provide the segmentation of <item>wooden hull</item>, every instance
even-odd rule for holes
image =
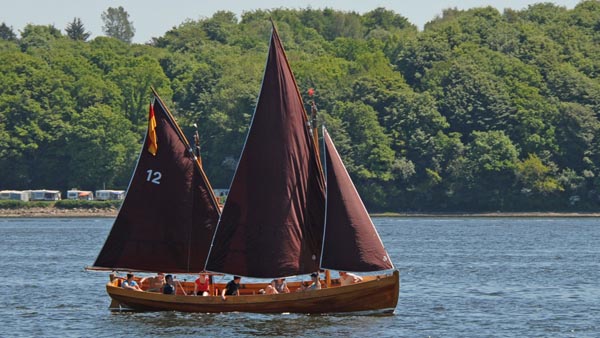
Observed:
[[[107,284],[107,292],[113,300],[112,307],[117,303],[129,309],[140,311],[174,311],[207,313],[224,312],[281,313],[335,313],[373,311],[393,312],[397,304],[399,295],[399,271],[394,271],[392,275],[383,276],[377,279],[347,286],[326,288],[319,290],[272,295],[252,295],[228,296],[226,300],[222,300],[220,296],[204,296],[166,295],[155,293],[127,290],[116,286],[111,283]]]

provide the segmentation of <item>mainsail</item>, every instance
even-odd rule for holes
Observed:
[[[318,270],[322,244],[324,216],[324,178],[312,137],[308,129],[306,111],[277,32],[273,26],[268,57],[259,98],[247,138],[212,245],[205,270],[252,277],[267,278],[311,273]]]
[[[211,187],[192,150],[190,145],[163,102],[154,90],[155,99],[152,107],[156,125],[154,129],[157,148],[155,156],[149,150],[145,141],[124,201],[110,233],[92,269],[176,272],[198,272],[203,270],[210,245],[219,216],[219,210]]]
[[[336,149],[327,131],[323,128],[325,167],[327,185],[326,194],[327,206],[324,243],[321,265],[322,268],[348,271],[365,272],[393,269],[392,263],[374,226]]]

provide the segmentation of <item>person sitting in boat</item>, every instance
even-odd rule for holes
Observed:
[[[319,277],[319,274],[316,272],[311,274],[312,283],[308,286],[304,286],[304,284],[302,284],[300,288],[296,291],[304,291],[319,290],[321,289],[321,285]]]
[[[339,271],[339,279],[341,286],[344,286],[357,283],[362,282],[363,278],[359,276],[354,274],[343,271]]]
[[[142,286],[147,279],[149,284],[149,285],[147,290],[145,291],[150,292],[161,292],[162,287],[165,282],[165,278],[164,273],[157,273],[157,275],[153,277],[145,277],[139,282]]]
[[[175,293],[175,288],[173,278],[173,276],[169,274],[165,276],[165,283],[163,286],[163,294],[169,294],[174,295]]]
[[[272,280],[271,284],[266,287],[265,292],[266,294],[270,294],[289,293],[290,291],[288,287],[287,288],[287,283],[285,282],[285,278],[280,278]]]
[[[210,294],[210,283],[209,276],[206,274],[200,273],[198,278],[195,280],[194,285],[194,295],[203,296],[209,296]]]
[[[239,276],[234,276],[233,280],[227,283],[226,288],[222,291],[221,295],[223,300],[226,300],[228,294],[229,295],[238,295],[239,297],[239,292],[241,277]]]
[[[127,279],[123,281],[121,285],[123,287],[121,288],[133,290],[142,291],[140,287],[136,281],[134,280],[134,276],[132,273],[128,273],[127,275]]]

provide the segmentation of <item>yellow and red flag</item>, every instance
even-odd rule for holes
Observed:
[[[158,148],[156,132],[156,125],[157,127],[153,106],[153,104],[150,104],[149,112],[148,133],[148,148],[147,148],[150,153],[155,156]]]

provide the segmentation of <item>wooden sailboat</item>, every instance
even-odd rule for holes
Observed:
[[[395,270],[328,133],[324,130],[324,166],[322,166],[315,141],[308,126],[304,106],[277,32],[274,27],[261,90],[245,145],[221,217],[207,179],[174,120],[156,93],[154,106],[156,125],[157,152],[153,155],[144,147],[131,182],[128,194],[106,243],[92,269],[194,273],[202,271],[259,278],[274,278],[307,274],[326,269],[360,272],[392,271],[364,277],[361,283],[343,286],[337,280],[327,281],[321,290],[265,295],[258,293],[267,283],[246,283],[241,285],[240,296],[228,297],[224,301],[218,294],[225,284],[212,284],[212,297],[186,296],[193,287],[193,283],[180,283],[175,296],[129,290],[118,287],[122,279],[114,278],[105,286],[114,304],[138,310],[171,310],[193,312],[328,313],[378,310],[393,311],[397,304],[399,291],[399,272]],[[155,171],[161,173],[160,186],[151,183]],[[287,283],[292,290],[301,287],[299,282]],[[178,187],[179,193],[165,186],[172,184]],[[169,146],[162,146],[163,138],[170,140]],[[148,140],[153,130],[149,127]]]

